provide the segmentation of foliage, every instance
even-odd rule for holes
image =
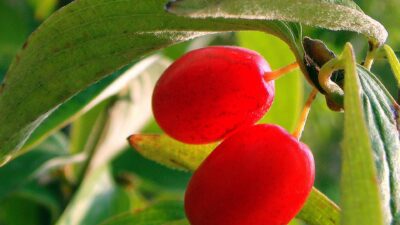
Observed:
[[[302,140],[312,148],[316,157],[317,179],[311,195],[293,224],[324,225],[354,225],[400,225],[400,182],[398,116],[400,108],[391,95],[399,89],[400,65],[395,53],[385,42],[389,31],[388,43],[397,48],[400,42],[400,32],[393,22],[400,9],[394,1],[380,2],[365,0],[284,1],[254,0],[244,2],[237,0],[190,0],[170,1],[167,5],[164,0],[82,0],[73,2],[57,0],[35,1],[19,1],[5,0],[0,2],[0,81],[0,164],[4,164],[0,169],[0,224],[51,224],[188,224],[185,218],[182,197],[190,175],[215,147],[218,143],[207,145],[189,145],[178,142],[164,135],[152,118],[150,103],[152,90],[160,74],[175,59],[187,51],[209,45],[238,45],[259,51],[269,62],[274,70],[296,61],[301,68],[276,81],[276,99],[271,111],[259,123],[278,123],[292,132],[296,127],[306,93],[315,88],[320,92],[312,108]],[[339,54],[335,57],[326,46],[314,41],[304,48],[303,41],[305,36],[321,39]],[[332,109],[344,108],[344,114],[329,110],[324,99]],[[126,138],[133,133],[129,140],[136,151],[129,148]],[[381,59],[369,70],[374,58]],[[377,9],[376,5],[391,11],[388,13]],[[390,67],[398,83],[391,78]],[[355,49],[344,43],[352,41]],[[383,18],[380,23],[371,18]],[[364,64],[360,66],[361,60],[366,55]]]

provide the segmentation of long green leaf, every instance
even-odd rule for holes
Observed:
[[[13,196],[19,196],[36,203],[42,206],[48,210],[51,216],[51,221],[53,222],[59,217],[63,207],[63,204],[57,193],[51,191],[51,188],[44,186],[40,184],[36,181],[32,181],[34,182],[31,182],[27,185],[21,190],[17,191]]]
[[[299,72],[292,72],[280,78],[275,81],[275,98],[274,103],[269,111],[259,123],[269,123],[278,124],[290,131],[294,129],[298,119],[298,117],[302,108],[303,94],[303,78]],[[238,32],[238,38],[239,44],[244,47],[249,48],[258,52],[264,57],[266,58],[272,69],[278,69],[296,61],[292,51],[282,41],[275,37],[259,32]]]
[[[139,213],[131,212],[121,214],[109,219],[105,222],[100,225],[126,225],[130,224],[139,225],[161,225],[170,224],[168,223],[185,218],[183,206],[183,202],[176,202],[173,201],[169,202],[165,202],[159,203]],[[173,223],[176,224],[181,224],[183,225],[188,223]]]
[[[159,57],[158,60],[142,72],[140,76],[126,84],[125,91],[118,96],[114,105],[108,110],[107,121],[106,125],[102,131],[101,139],[98,144],[95,155],[91,164],[91,169],[94,169],[107,163],[117,154],[128,147],[126,139],[131,133],[140,131],[149,122],[152,117],[151,101],[153,90],[157,81],[166,68],[171,64],[170,60],[164,57]]]
[[[0,224],[9,225],[26,225],[28,220],[30,225],[42,225],[48,223],[48,218],[42,215],[47,215],[49,213],[43,205],[24,196],[18,195],[17,194],[5,199],[1,202],[0,209]],[[22,217],[21,212],[24,212]]]
[[[344,101],[345,115],[344,138],[343,144],[342,159],[341,194],[341,204],[342,210],[341,225],[384,225],[378,183],[378,179],[373,157],[373,150],[366,124],[363,109],[363,103],[360,95],[361,89],[359,80],[353,51],[351,45],[347,44],[342,56],[344,61],[345,71],[345,97]],[[385,224],[389,224],[387,220]]]
[[[73,199],[57,222],[56,225],[96,225],[111,217],[130,210],[134,210],[138,209],[136,204],[141,205],[141,202],[132,202],[128,195],[121,187],[117,186],[112,177],[108,167],[104,166],[99,168],[92,173],[85,179]]]
[[[42,20],[49,16],[52,12],[56,9],[58,2],[57,0],[27,0],[32,6],[34,10],[35,14],[35,18],[39,20]]]
[[[189,221],[186,219],[182,219],[184,220],[178,220],[170,222],[163,224],[164,225],[190,225]]]
[[[302,23],[313,26],[317,26],[333,30],[346,30],[353,31],[364,34],[377,43],[381,45],[386,41],[388,34],[384,27],[378,22],[363,13],[357,5],[351,0],[281,0],[277,1],[273,0],[248,0],[244,2],[241,0],[182,0],[176,1],[172,0],[167,6],[169,11],[182,15],[186,15],[198,18],[215,17],[257,19],[270,20],[278,20]]]
[[[20,47],[23,43],[25,38],[29,35],[30,30],[29,21],[33,19],[25,12],[29,8],[27,1],[21,1],[17,4],[13,4],[8,1],[0,1],[0,29],[1,33],[0,38],[0,81],[2,80],[5,73],[5,70],[3,74],[3,72],[8,66]],[[12,21],[12,25],[10,25],[9,21]]]
[[[301,35],[299,27],[295,24],[289,24],[277,21],[268,21],[237,19],[194,19],[179,17],[165,12],[164,8],[165,0],[125,0],[121,1],[107,0],[82,0],[73,2],[52,15],[31,35],[9,68],[5,79],[0,88],[0,162],[13,157],[36,127],[53,111],[61,104],[88,86],[121,67],[131,62],[158,49],[199,36],[215,32],[220,32],[236,30],[258,30],[273,33],[287,42],[294,52],[298,61],[302,62],[303,53],[300,44]]]
[[[309,225],[338,225],[340,222],[340,211],[339,207],[317,189],[314,187],[307,201],[301,210],[296,217],[304,221]]]
[[[48,117],[40,125],[32,134],[21,150],[20,154],[27,151],[39,143],[54,132],[95,106],[107,98],[117,93],[121,89],[126,86],[126,83],[133,79],[137,79],[146,69],[155,63],[160,59],[160,56],[156,55],[145,58],[138,62],[133,66],[128,68],[125,68],[111,75],[78,94],[59,107]]]
[[[378,179],[381,195],[381,202],[386,223],[400,224],[400,166],[397,161],[400,157],[400,148],[399,133],[397,128],[398,112],[398,106],[394,107],[392,99],[376,77],[376,76],[362,66],[358,66],[357,71],[359,75],[362,91],[362,97],[363,109],[373,150],[375,163],[377,171]]]
[[[400,64],[399,60],[398,60],[396,55],[392,48],[388,45],[384,45],[384,49],[387,57],[391,66],[393,72],[397,81],[397,86],[400,87]]]
[[[50,137],[40,145],[29,153],[22,156],[8,164],[0,168],[0,200],[12,193],[21,189],[35,177],[38,173],[46,171],[49,167],[45,165],[53,164],[54,160],[58,160],[62,159],[66,157],[70,157],[67,152],[66,140],[64,136],[60,134],[58,134]]]
[[[130,144],[143,156],[170,168],[181,170],[189,171],[193,171],[198,168],[201,163],[212,151],[218,144],[194,145],[186,144],[177,141],[165,135],[131,135],[129,139]]]
[[[129,138],[130,143],[140,154],[149,159],[171,168],[188,171],[194,171],[216,146],[216,144],[202,145],[191,145],[182,143],[172,139],[164,135],[134,135]],[[298,215],[298,218],[304,221],[310,225],[338,225],[340,212],[338,207],[318,190],[313,189],[306,204]]]

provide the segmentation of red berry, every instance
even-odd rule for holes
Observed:
[[[273,125],[254,125],[254,126],[240,130],[229,137],[220,144],[202,164],[194,174],[189,184],[185,197],[185,208],[187,217],[192,225],[286,225],[298,213],[310,192],[314,181],[314,163],[312,153],[306,145],[300,142],[280,127]]]
[[[153,95],[152,106],[156,120],[160,126],[167,134],[180,141],[195,144],[215,142],[227,136],[231,132],[243,126],[254,124],[269,110],[274,98],[274,81],[265,82],[263,76],[266,72],[270,72],[270,66],[257,52],[237,47],[214,46],[196,50],[188,53],[172,64],[164,73],[156,85]]]

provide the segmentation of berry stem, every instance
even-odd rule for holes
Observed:
[[[266,72],[264,75],[264,80],[268,82],[268,81],[275,80],[288,73],[298,68],[299,68],[299,64],[296,62],[294,62],[281,68],[280,69],[269,72]]]
[[[300,140],[302,133],[305,127],[306,122],[311,108],[311,106],[316,97],[317,93],[318,95],[318,91],[315,87],[310,94],[300,115],[300,117],[296,128],[293,133],[293,136]]]

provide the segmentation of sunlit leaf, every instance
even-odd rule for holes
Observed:
[[[368,104],[368,99],[361,99],[360,94],[361,90],[361,86],[357,72],[364,72],[361,70],[357,70],[353,51],[351,45],[346,45],[343,55],[345,70],[345,97],[344,102],[345,114],[344,137],[342,155],[341,197],[341,204],[342,210],[341,225],[381,225],[390,223],[390,219],[384,222],[383,217],[376,169],[375,168],[372,144],[369,135],[367,125],[364,118],[369,115],[364,115],[363,108],[363,104]]]
[[[400,63],[395,53],[391,47],[387,45],[384,45],[384,49],[385,51],[393,72],[397,81],[397,86],[400,87]]]
[[[133,135],[129,137],[129,142],[139,153],[145,157],[171,168],[189,171],[194,171],[201,163],[211,152],[218,144],[198,145],[192,145],[179,142],[165,135],[141,135]]]
[[[302,220],[307,222],[308,225],[339,225],[340,221],[340,211],[339,207],[328,198],[315,188],[314,187],[306,203],[303,208],[296,217]]]
[[[217,17],[232,18],[274,20],[303,23],[308,25],[321,27],[333,30],[346,30],[353,31],[364,34],[379,44],[383,44],[388,36],[387,32],[381,24],[365,14],[362,11],[352,0],[283,0],[276,1],[272,0],[249,0],[245,2],[241,0],[178,0],[180,1],[171,0],[167,6],[167,10],[181,15],[185,15],[197,18]]]
[[[42,20],[48,17],[55,9],[58,3],[58,0],[28,0],[29,2],[33,7],[35,11],[35,15],[36,19],[41,20]]]

